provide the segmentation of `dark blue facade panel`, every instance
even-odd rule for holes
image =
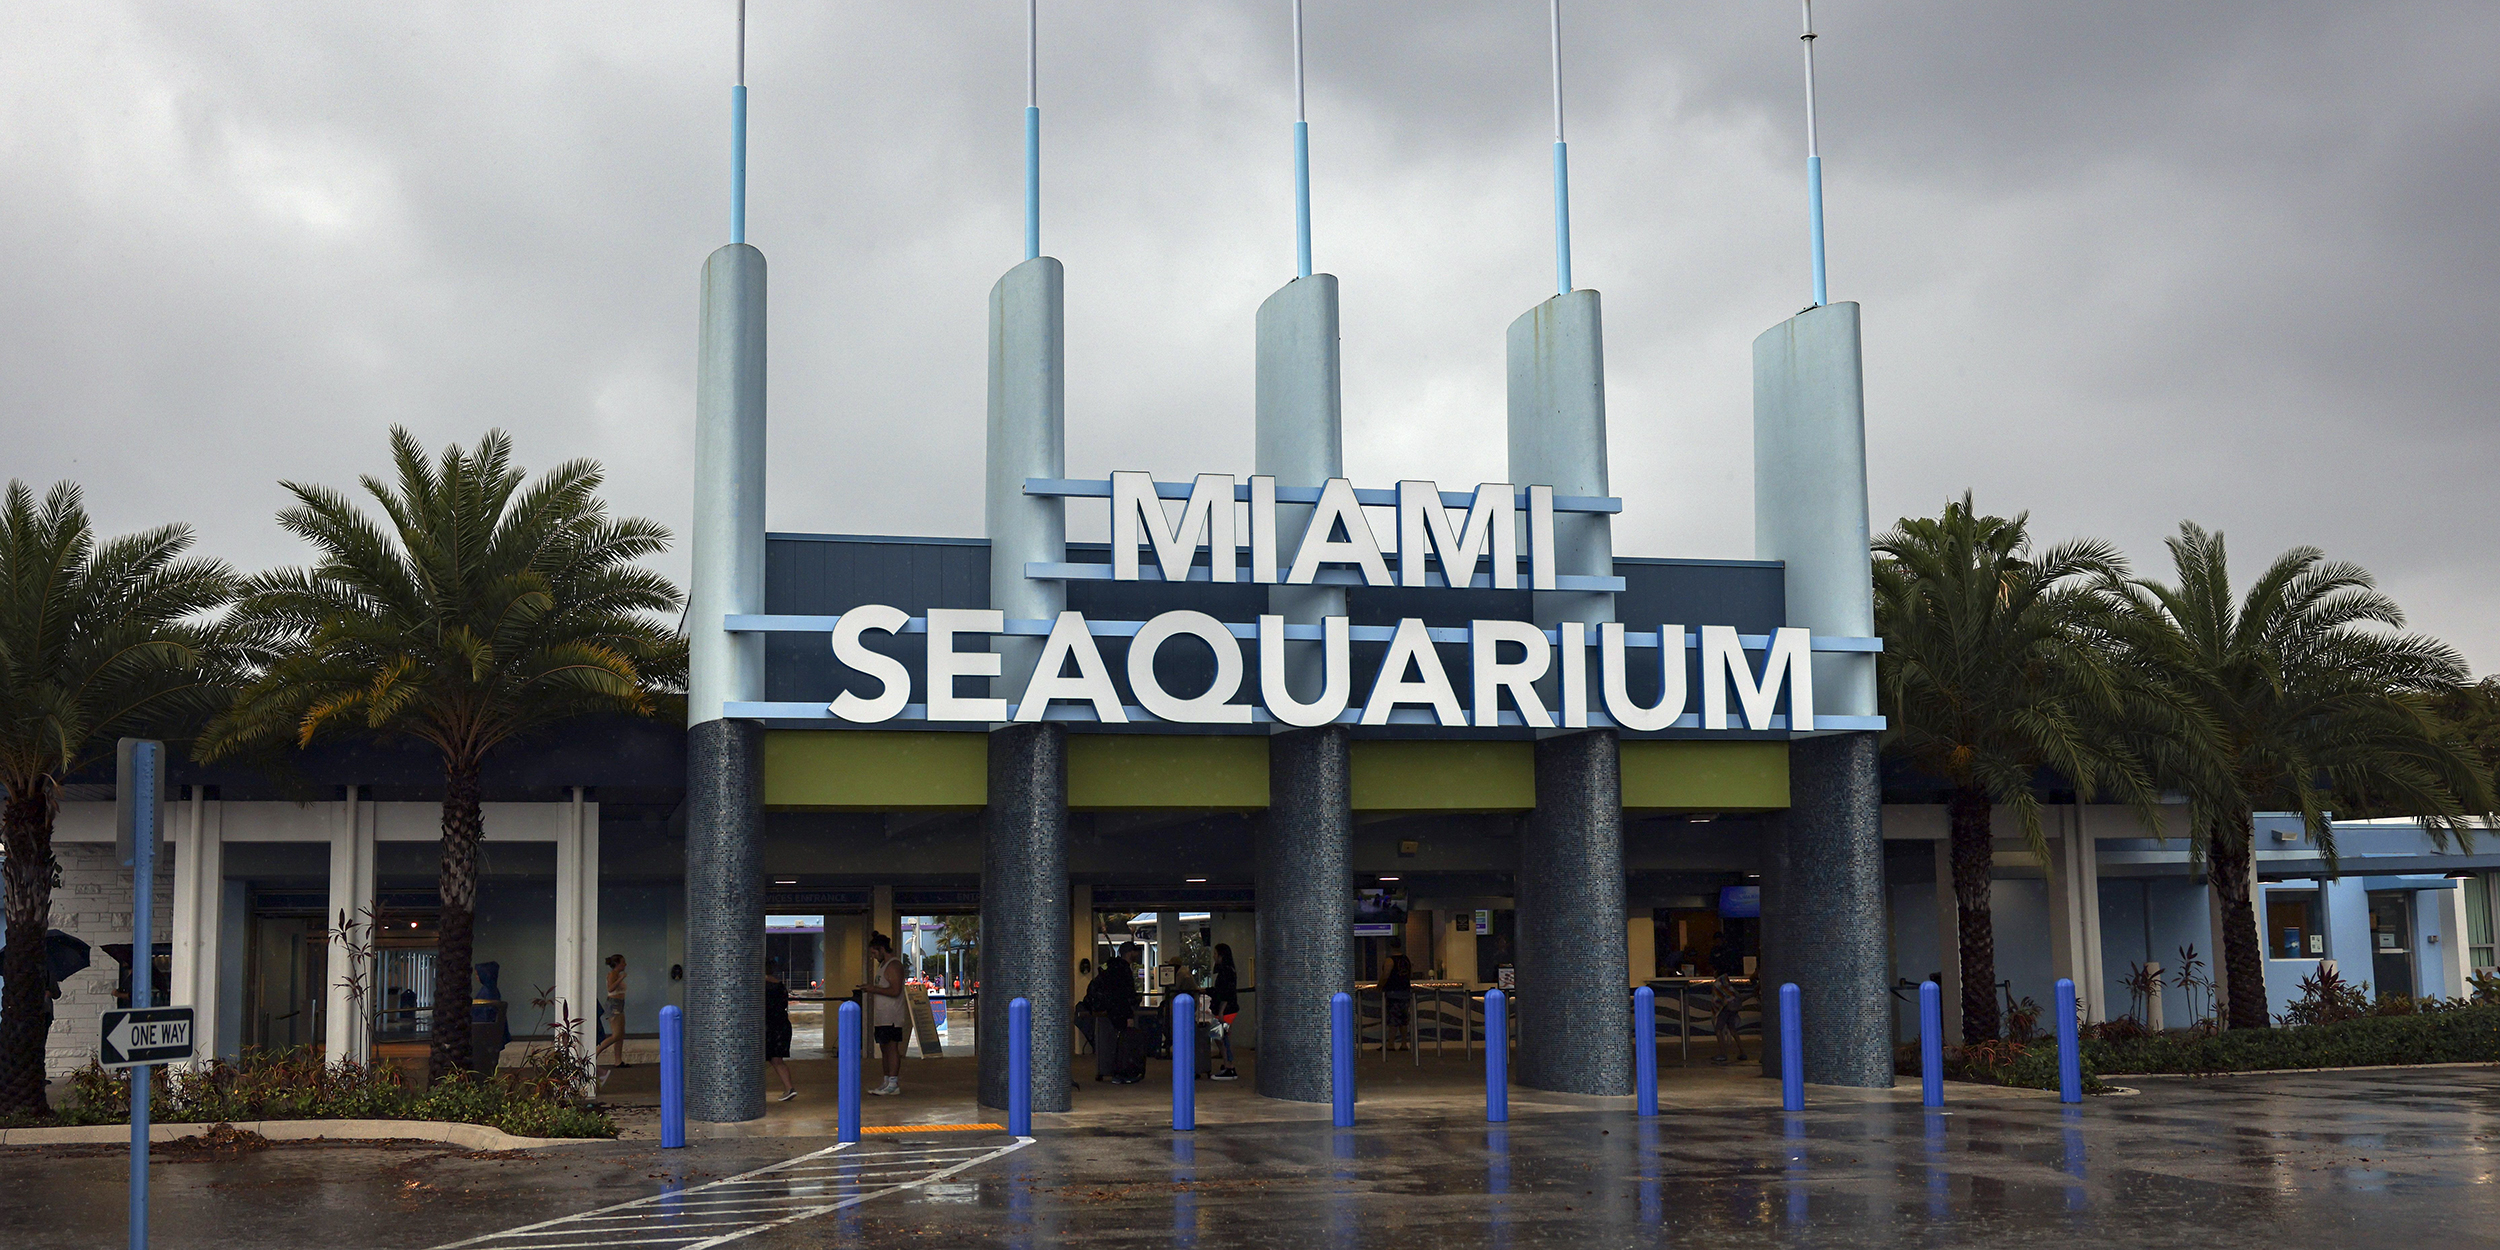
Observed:
[[[772,535],[767,546],[767,613],[779,615],[834,615],[864,604],[884,603],[918,616],[931,607],[977,608],[987,606],[988,548],[981,540],[797,535]],[[1618,558],[1615,569],[1628,585],[1617,597],[1617,617],[1632,631],[1648,632],[1663,623],[1732,625],[1744,634],[1766,633],[1784,622],[1783,570],[1776,563]],[[1229,623],[1251,623],[1266,609],[1266,586],[1081,581],[1068,583],[1068,606],[1092,620],[1144,620],[1164,611],[1195,608]],[[1348,612],[1354,624],[1389,626],[1411,616],[1433,627],[1462,627],[1474,619],[1529,619],[1532,595],[1524,591],[1348,587]],[[766,640],[768,701],[818,701],[845,689],[869,695],[874,683],[835,664],[824,634],[771,634]],[[1157,678],[1168,692],[1184,698],[1205,691],[1213,679],[1213,655],[1201,642],[1179,638],[1156,654]],[[902,662],[913,676],[913,703],[926,701],[924,635],[872,636],[871,647]],[[1634,651],[1627,680],[1631,696],[1654,702],[1662,684],[1653,651]],[[1097,644],[1118,686],[1127,690],[1127,640],[1101,637]],[[1436,648],[1463,692],[1468,659],[1463,645]],[[1070,543],[1071,563],[1109,563],[1107,544]],[[1373,672],[1386,650],[1385,643],[1355,645],[1356,671]],[[1688,690],[1698,679],[1698,647],[1688,653]],[[1399,736],[1438,736],[1434,731],[1405,728]],[[1481,737],[1480,730],[1439,732]]]

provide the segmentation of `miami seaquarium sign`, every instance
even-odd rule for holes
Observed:
[[[1272,613],[1239,623],[1183,608],[1138,621],[1091,620],[1071,609],[1047,620],[1012,620],[996,609],[928,608],[917,616],[897,606],[870,603],[834,616],[729,616],[728,631],[829,633],[834,660],[865,678],[873,693],[840,692],[827,703],[728,703],[725,716],[763,719],[826,719],[865,726],[900,721],[979,725],[1051,720],[1139,726],[1390,725],[1485,728],[1747,731],[1880,729],[1880,718],[1815,716],[1811,652],[1875,652],[1876,639],[1813,637],[1802,627],[1744,636],[1728,625],[1663,623],[1636,631],[1617,621],[1563,621],[1550,630],[1516,618],[1473,619],[1465,627],[1429,627],[1420,618],[1357,628],[1343,614],[1300,625]],[[1110,500],[1111,564],[1032,563],[1024,573],[1035,580],[1487,589],[1603,593],[1623,590],[1622,578],[1565,574],[1557,568],[1556,514],[1620,512],[1615,498],[1558,497],[1551,487],[1486,483],[1469,492],[1443,492],[1431,481],[1402,481],[1392,490],[1359,490],[1343,478],[1316,489],[1279,488],[1272,477],[1201,474],[1189,483],[1157,482],[1146,472],[1115,472],[1109,480],[1028,479],[1026,495]],[[1005,661],[991,639],[1039,638],[1038,659],[1017,698],[957,695],[956,678],[999,678]],[[1165,689],[1155,670],[1160,652],[1185,638],[1213,653],[1213,682],[1187,695]],[[925,633],[924,703],[914,703],[907,664],[870,646],[873,637]],[[1126,638],[1125,700],[1096,641],[1102,638]],[[1280,546],[1280,509],[1310,510],[1292,551]],[[1394,510],[1396,547],[1384,552],[1369,510]],[[1634,666],[1659,675],[1657,698],[1632,696]],[[1387,644],[1379,662],[1358,674],[1352,644]],[[1288,663],[1288,643],[1318,644],[1316,682],[1306,646]],[[1464,646],[1464,664],[1445,665],[1439,647]],[[1164,501],[1181,503],[1176,522]]]

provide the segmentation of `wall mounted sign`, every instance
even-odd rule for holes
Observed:
[[[1297,624],[1278,614],[1231,622],[1191,608],[1161,612],[1145,620],[1091,620],[1073,609],[1048,620],[1009,620],[998,609],[928,608],[916,615],[896,605],[866,604],[834,616],[730,615],[723,624],[732,633],[799,632],[828,634],[836,663],[866,678],[873,691],[843,691],[824,703],[727,703],[726,717],[986,725],[1052,720],[1129,726],[1382,725],[1487,728],[1744,731],[1881,729],[1881,717],[1816,715],[1811,653],[1880,651],[1877,639],[1817,637],[1798,627],[1745,636],[1729,625],[1565,620],[1550,628],[1506,617],[1435,628],[1412,616],[1391,625],[1356,626],[1343,614]],[[1619,499],[1558,497],[1550,487],[1487,483],[1461,494],[1425,481],[1401,481],[1394,490],[1359,490],[1342,478],[1315,489],[1280,489],[1272,478],[1203,474],[1188,483],[1158,482],[1144,472],[1121,472],[1104,481],[1028,479],[1026,494],[1111,502],[1111,564],[1028,563],[1032,580],[1492,589],[1603,594],[1624,590],[1621,577],[1564,574],[1557,555],[1556,515],[1618,513]],[[1017,696],[959,694],[957,679],[999,678],[1006,664],[993,638],[1038,638],[1038,657]],[[1194,694],[1170,691],[1157,676],[1156,658],[1166,646],[1201,648],[1213,658],[1211,684]],[[874,637],[925,634],[918,704],[911,669],[870,643]],[[1281,549],[1279,509],[1311,509],[1293,552]],[[1124,696],[1096,639],[1126,639]],[[1288,682],[1294,644],[1316,644],[1316,673]],[[1394,511],[1395,548],[1383,551],[1368,510]],[[1386,644],[1378,659],[1357,673],[1356,644]],[[1445,663],[1443,646],[1465,648],[1462,663]],[[1238,504],[1246,504],[1247,544],[1239,542]],[[1656,699],[1631,694],[1655,674]],[[1163,501],[1182,504],[1177,522]]]

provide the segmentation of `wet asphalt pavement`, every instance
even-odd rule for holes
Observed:
[[[231,1153],[158,1147],[154,1172],[157,1247],[429,1247],[613,1208],[480,1246],[689,1246],[732,1234],[738,1247],[969,1245],[1424,1246],[1891,1245],[2500,1246],[2500,1069],[2474,1067],[2136,1083],[2143,1093],[2065,1109],[2050,1101],[1993,1102],[1940,1116],[1882,1103],[1804,1112],[1682,1110],[1645,1124],[1624,1113],[1573,1112],[1522,1118],[1505,1127],[1454,1119],[1376,1119],[1349,1131],[1291,1121],[1186,1133],[1104,1129],[1052,1132],[1026,1147],[989,1132],[878,1137],[841,1152],[824,1140],[722,1139],[663,1154],[648,1143],[616,1142],[506,1155],[469,1155],[447,1148],[320,1144]],[[0,1149],[0,1246],[120,1245],[125,1154],[114,1148]]]

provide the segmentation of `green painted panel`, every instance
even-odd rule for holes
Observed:
[[[1267,736],[1168,736],[1084,733],[1069,737],[1069,804],[1072,809],[1171,808],[1262,809],[1268,805]]]
[[[884,810],[984,807],[986,800],[986,734],[974,732],[796,731],[775,730],[767,732],[765,744],[765,804],[769,809]]]
[[[1635,810],[1748,811],[1784,809],[1789,806],[1789,751],[1785,742],[1746,742],[1679,740],[1642,740],[1622,743],[1620,758],[1624,808]]]
[[[1526,810],[1534,805],[1533,743],[1522,741],[1431,741],[1359,740],[1352,744],[1352,806],[1359,811],[1485,811]]]

